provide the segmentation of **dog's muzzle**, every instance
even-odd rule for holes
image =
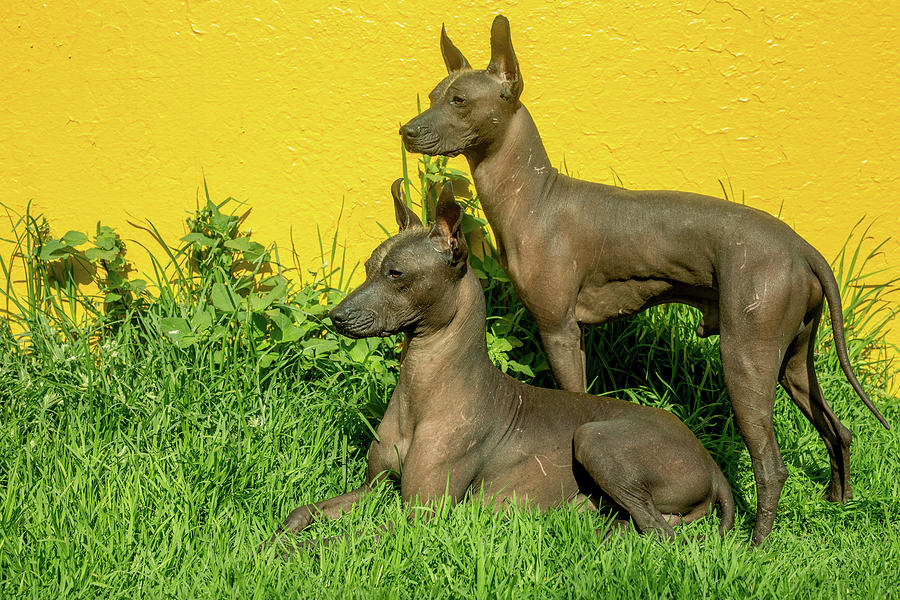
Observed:
[[[346,306],[340,304],[332,310],[329,315],[335,328],[340,334],[353,338],[359,338],[377,335],[374,331],[374,327],[376,320],[376,313],[370,309],[360,309]]]
[[[422,137],[425,137],[426,129],[421,125],[411,121],[399,129],[399,133],[407,150],[411,152],[421,152]]]
[[[399,133],[408,152],[419,153],[434,156],[445,156],[452,157],[463,153],[463,147],[448,146],[448,142],[435,132],[428,124],[421,122],[416,118],[400,128]]]

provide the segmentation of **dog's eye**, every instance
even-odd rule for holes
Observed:
[[[466,103],[466,99],[459,96],[453,96],[451,102],[453,105],[458,106],[462,106]]]
[[[399,271],[391,269],[388,273],[388,277],[392,279],[397,279],[401,277],[402,277],[403,273]]]

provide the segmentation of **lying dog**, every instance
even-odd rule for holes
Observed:
[[[825,299],[829,302],[836,351],[844,373],[858,395],[885,427],[889,427],[862,389],[850,366],[845,344],[839,291],[827,260],[785,224],[760,210],[701,195],[674,191],[635,191],[569,178],[552,167],[533,120],[519,99],[524,85],[505,16],[497,16],[491,31],[491,59],[486,70],[474,70],[442,29],[440,46],[449,75],[430,92],[431,107],[399,129],[407,150],[431,155],[466,156],[481,204],[495,235],[502,263],[523,303],[536,320],[555,379],[564,390],[584,391],[586,387],[582,324],[597,324],[633,314],[660,303],[679,302],[699,308],[704,314],[696,332],[702,337],[718,333],[725,381],[739,429],[749,450],[757,486],[758,511],[752,542],[761,543],[771,530],[780,493],[787,476],[773,429],[775,382],[779,382],[822,437],[831,459],[830,501],[850,500],[849,461],[850,431],[839,421],[823,396],[814,371],[813,346]]]
[[[332,323],[341,334],[356,338],[406,333],[407,345],[397,384],[369,450],[365,485],[349,493],[295,509],[270,541],[271,545],[323,518],[335,518],[349,509],[386,473],[398,480],[403,501],[432,503],[447,495],[452,503],[462,500],[469,489],[481,490],[499,507],[514,499],[544,509],[572,501],[596,509],[604,498],[627,511],[638,530],[673,538],[672,524],[691,521],[707,513],[715,502],[722,511],[720,533],[732,528],[735,506],[728,483],[706,450],[682,422],[668,412],[616,399],[528,386],[500,372],[489,360],[486,344],[484,295],[477,277],[467,267],[467,247],[460,231],[462,212],[447,185],[438,201],[435,227],[426,229],[400,198],[399,181],[392,187],[400,233],[381,244],[365,264],[367,280],[331,312]]]

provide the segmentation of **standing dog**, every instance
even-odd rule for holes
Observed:
[[[722,511],[721,534],[733,527],[734,505],[728,482],[706,450],[682,422],[666,411],[615,399],[528,386],[500,372],[489,360],[486,344],[484,295],[478,279],[467,267],[467,247],[459,229],[463,210],[453,201],[452,189],[445,185],[438,203],[434,228],[426,229],[400,198],[399,181],[393,187],[397,219],[402,232],[380,244],[365,264],[366,281],[330,312],[333,324],[340,333],[356,338],[407,333],[407,345],[397,384],[369,450],[365,484],[350,493],[295,509],[270,541],[270,545],[322,518],[336,518],[372,490],[373,483],[387,473],[398,480],[403,501],[435,502],[446,495],[452,503],[462,500],[469,489],[480,490],[498,507],[513,501],[545,509],[570,501],[595,509],[606,498],[627,511],[638,530],[673,538],[672,524],[691,521],[707,513],[716,502]]]
[[[757,515],[752,542],[759,544],[771,532],[780,493],[787,476],[773,430],[774,384],[779,381],[825,442],[831,461],[830,501],[847,501],[851,496],[849,473],[850,431],[838,420],[823,396],[814,371],[813,345],[826,298],[829,302],[836,352],[845,375],[866,406],[888,427],[857,381],[847,357],[838,287],[827,261],[784,223],[756,209],[697,194],[673,191],[635,191],[569,178],[552,167],[533,120],[520,101],[523,81],[511,40],[508,19],[498,15],[491,30],[491,58],[486,70],[474,70],[442,29],[440,46],[449,75],[430,92],[430,108],[399,129],[407,150],[431,155],[466,156],[480,201],[497,239],[501,260],[525,306],[535,318],[553,372],[562,389],[584,391],[586,386],[581,324],[599,324],[661,303],[680,302],[699,308],[703,316],[696,333],[701,337],[719,333],[724,376],[739,430],[749,450],[757,486]]]

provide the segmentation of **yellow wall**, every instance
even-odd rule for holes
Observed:
[[[45,4],[4,2],[0,13],[0,201],[19,210],[30,200],[50,217],[57,235],[69,229],[91,230],[98,219],[137,239],[147,239],[125,223],[128,217],[152,219],[174,242],[205,172],[214,196],[248,199],[254,209],[249,221],[260,241],[288,242],[290,228],[307,265],[316,263],[315,223],[330,236],[344,197],[342,228],[352,258],[362,258],[382,236],[376,222],[393,223],[388,186],[400,173],[398,126],[414,114],[416,94],[424,96],[445,73],[437,45],[441,21],[474,66],[487,63],[489,26],[497,9],[508,15],[525,82],[523,100],[533,113],[552,160],[584,178],[610,182],[612,170],[631,188],[679,188],[717,195],[723,178],[752,205],[777,213],[831,259],[858,217],[878,218],[871,232],[877,239],[900,233],[898,164],[900,65],[897,40],[900,13],[892,3],[870,0],[846,3],[799,0],[794,3],[733,1],[560,3],[526,0],[508,4],[478,1],[455,8],[440,2],[333,3],[193,0],[189,2],[49,1]],[[900,244],[892,240],[880,262],[900,276]],[[141,267],[147,264],[134,244],[130,255]]]

